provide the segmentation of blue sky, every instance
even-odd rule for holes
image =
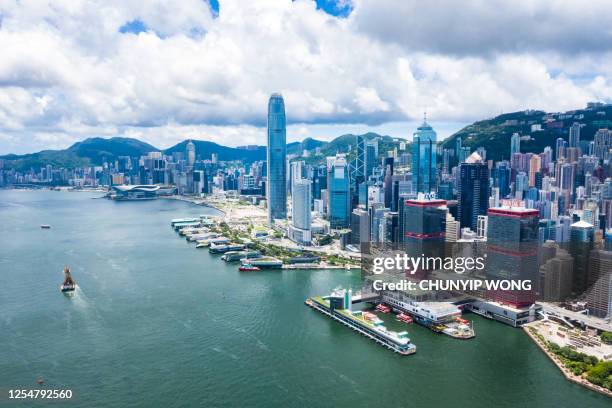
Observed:
[[[563,0],[562,8],[552,0],[534,2],[496,1],[342,0],[256,0],[180,1],[148,0],[143,8],[142,0],[74,0],[48,3],[8,1],[1,3],[0,46],[4,53],[0,63],[0,154],[63,148],[86,137],[119,135],[138,138],[163,148],[188,138],[211,140],[225,145],[264,144],[267,98],[272,92],[281,92],[286,100],[289,141],[312,137],[328,140],[343,133],[373,131],[409,139],[425,110],[441,138],[449,135],[466,124],[504,112],[528,109],[560,111],[583,107],[589,100],[612,101],[612,33],[601,28],[601,16],[612,13],[611,1],[592,0],[587,8],[578,0]]]

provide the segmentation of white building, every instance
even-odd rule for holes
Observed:
[[[292,222],[288,229],[288,237],[295,242],[302,244],[310,244],[312,238],[311,229],[311,209],[310,205],[311,199],[311,181],[307,179],[295,179],[292,183],[293,188],[292,195]]]

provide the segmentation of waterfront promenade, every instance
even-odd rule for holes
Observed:
[[[612,391],[589,382],[587,379],[573,373],[568,369],[560,358],[549,350],[546,344],[539,338],[535,334],[531,332],[530,328],[532,328],[539,332],[538,328],[542,322],[537,320],[536,322],[530,323],[523,326],[523,330],[529,337],[548,357],[557,367],[565,377],[568,380],[591,390],[612,398]]]

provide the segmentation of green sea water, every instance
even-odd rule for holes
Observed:
[[[376,407],[609,407],[611,400],[568,382],[521,330],[473,316],[477,337],[467,341],[452,339],[415,325],[407,327],[418,353],[407,357],[399,356],[303,305],[308,296],[327,293],[337,285],[359,287],[359,273],[344,271],[264,271],[256,273],[238,273],[236,264],[228,264],[180,238],[169,226],[170,219],[214,212],[179,201],[115,202],[97,198],[97,193],[0,190],[0,404],[4,406],[113,407]],[[36,378],[45,378],[44,388],[73,390],[72,400],[56,401],[8,400],[8,389],[37,389]],[[58,293],[64,265],[69,265],[81,289],[73,299]],[[40,230],[40,224],[51,224],[51,230]],[[406,327],[391,321],[391,328]]]

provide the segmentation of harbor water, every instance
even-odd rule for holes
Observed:
[[[236,264],[229,264],[179,237],[169,225],[170,219],[212,213],[216,210],[177,201],[115,202],[98,198],[98,193],[3,190],[0,199],[0,406],[123,407],[301,407],[306,406],[329,407],[510,407],[610,407],[607,398],[570,383],[522,331],[472,315],[465,316],[474,322],[477,337],[464,341],[433,333],[424,327],[395,322],[390,316],[384,316],[390,329],[407,328],[418,353],[404,358],[303,305],[308,296],[325,294],[338,285],[359,287],[359,271],[338,270],[279,270],[239,273]],[[36,378],[44,377],[44,388],[73,390],[71,401],[8,401],[8,389],[37,389]],[[80,289],[73,298],[64,297],[59,291],[64,264],[69,266]],[[49,224],[51,229],[41,229],[40,224]]]

